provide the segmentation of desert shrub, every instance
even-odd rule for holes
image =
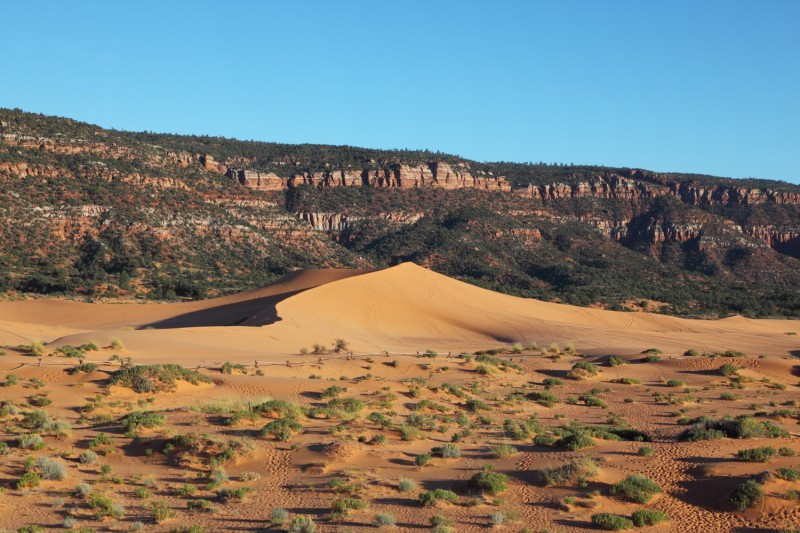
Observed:
[[[346,516],[350,510],[361,510],[366,509],[368,505],[366,501],[360,498],[339,498],[333,501],[331,509],[331,514],[333,518],[341,518]]]
[[[122,350],[124,349],[124,345],[121,339],[115,337],[111,339],[109,347],[112,349],[118,350]]]
[[[42,437],[39,434],[34,433],[21,436],[18,440],[18,445],[20,448],[32,450],[40,450],[45,447],[45,443]]]
[[[555,441],[555,445],[563,447],[571,451],[576,451],[585,448],[593,446],[594,442],[589,431],[585,427],[576,426],[574,427],[568,427],[559,429],[560,437]]]
[[[412,491],[416,489],[416,484],[413,479],[407,478],[400,478],[398,482],[398,490],[401,492],[408,492]]]
[[[314,521],[312,518],[304,516],[295,516],[291,521],[288,529],[288,533],[315,533],[317,529]]]
[[[202,499],[195,499],[187,501],[187,509],[191,511],[200,512],[212,513],[215,511],[215,507],[210,500]]]
[[[138,393],[150,393],[162,391],[175,391],[178,380],[196,385],[200,383],[211,383],[212,379],[200,373],[174,364],[133,365],[119,370],[110,378],[109,384],[127,387]]]
[[[623,365],[628,364],[628,361],[618,356],[610,356],[607,362],[609,366],[614,367]]]
[[[640,509],[633,512],[631,519],[635,525],[640,527],[645,526],[652,526],[669,519],[669,517],[666,513],[656,510]]]
[[[81,483],[76,486],[75,493],[79,496],[84,497],[88,496],[91,492],[91,487],[89,484],[85,483]]]
[[[320,397],[324,399],[325,398],[333,398],[337,397],[344,392],[344,388],[334,385],[325,389],[320,393]]]
[[[696,357],[700,355],[700,353],[698,350],[694,349],[690,349],[686,351],[685,351],[683,355],[686,356],[692,357]]]
[[[661,487],[655,482],[644,476],[635,474],[629,476],[624,480],[612,486],[610,490],[611,495],[620,496],[635,502],[643,504],[648,503],[654,494],[662,492]]]
[[[442,446],[433,448],[432,452],[436,455],[443,458],[456,458],[460,457],[460,450],[459,446],[453,443],[447,443]]]
[[[36,487],[40,485],[41,477],[37,472],[28,471],[24,472],[17,484],[17,489],[24,489]]]
[[[514,455],[518,452],[517,448],[511,445],[506,443],[502,443],[494,446],[491,449],[491,453],[493,457],[498,458],[505,458]]]
[[[778,452],[772,446],[764,446],[766,447],[761,447],[739,450],[736,454],[736,461],[759,462],[767,462],[773,458]]]
[[[546,390],[541,392],[534,392],[530,394],[531,399],[532,399],[541,405],[547,407],[551,407],[555,404],[560,402],[559,398]]]
[[[4,442],[0,441],[0,456],[9,454],[9,446],[7,442]]]
[[[649,456],[653,454],[654,453],[654,449],[652,447],[648,446],[642,446],[644,447],[640,447],[637,453],[641,456]]]
[[[48,480],[63,480],[67,477],[68,473],[66,465],[60,461],[45,457],[39,457],[36,461],[36,465],[38,468],[42,478]]]
[[[591,520],[593,524],[603,529],[616,531],[628,529],[632,529],[634,527],[634,523],[629,518],[619,515],[607,513],[593,514]]]
[[[728,392],[724,392],[720,394],[720,399],[722,400],[729,401],[733,401],[739,399],[739,396],[733,393]]]
[[[242,501],[246,499],[251,493],[255,492],[255,489],[251,487],[237,487],[235,488],[228,487],[218,490],[218,497],[225,501],[235,500],[233,501]]]
[[[87,363],[81,363],[73,367],[65,369],[66,372],[72,375],[79,373],[91,373],[97,370],[97,364],[89,362]]]
[[[730,502],[737,510],[742,511],[757,506],[765,499],[764,491],[760,484],[752,479],[744,482],[735,489],[730,498]]]
[[[751,417],[741,416],[736,418],[726,417],[716,420],[704,416],[686,421],[691,427],[682,432],[678,439],[685,441],[695,441],[725,437],[736,438],[744,438],[765,436],[770,438],[787,437],[789,433],[773,423],[758,420]]]
[[[229,375],[236,373],[247,374],[247,367],[242,364],[236,364],[226,361],[220,368],[221,373]]]
[[[640,384],[641,382],[640,380],[632,378],[618,378],[611,380],[611,381],[615,383],[632,385],[633,384]]]
[[[150,411],[134,411],[121,418],[120,423],[127,430],[135,430],[139,428],[151,428],[163,426],[165,424],[166,420],[163,414]]]
[[[585,379],[592,376],[595,376],[598,372],[597,366],[593,364],[589,363],[585,361],[578,361],[573,365],[572,369],[568,372],[568,376],[572,379],[580,380]]]
[[[726,363],[719,367],[718,372],[723,376],[727,377],[736,375],[738,372],[738,367],[729,363]]]
[[[464,405],[466,409],[473,413],[476,413],[483,410],[491,410],[491,407],[486,403],[481,400],[472,398],[467,400]]]
[[[373,519],[373,525],[378,527],[383,526],[396,526],[396,520],[394,515],[386,513],[380,513],[375,515]]]
[[[270,515],[270,525],[282,527],[288,523],[289,513],[285,508],[272,508]]]
[[[424,454],[420,454],[415,457],[415,465],[420,466],[424,466],[429,463],[432,457],[432,454],[428,453],[422,453]]]
[[[156,523],[160,523],[176,516],[176,512],[170,508],[168,502],[164,501],[158,501],[156,502],[151,502],[149,508],[152,518]]]
[[[549,390],[556,386],[560,386],[563,385],[563,381],[559,379],[555,378],[545,378],[543,381],[544,389]]]
[[[420,494],[419,499],[420,503],[424,506],[432,506],[438,501],[444,501],[450,503],[455,503],[459,497],[454,492],[444,489],[436,489],[429,491]]]
[[[506,490],[508,485],[508,476],[500,472],[486,471],[481,471],[472,476],[468,483],[470,487],[481,492],[487,493],[491,495],[496,495]]]
[[[785,446],[778,448],[778,453],[780,456],[787,457],[793,457],[796,455],[795,451],[791,448]]]
[[[540,477],[543,483],[547,486],[564,485],[570,483],[582,484],[597,473],[598,469],[594,460],[589,457],[580,457],[574,459],[563,465],[556,467],[545,469],[540,472]]]
[[[95,448],[104,445],[108,445],[112,444],[112,438],[107,434],[103,432],[100,432],[91,440],[86,444],[90,448]]]
[[[303,409],[295,403],[284,400],[268,400],[252,407],[252,411],[260,413],[267,416],[273,416],[282,418],[295,419],[300,418],[303,414]]]
[[[682,387],[686,385],[686,382],[681,380],[675,379],[671,379],[666,382],[667,387]]]
[[[38,409],[37,410],[26,412],[20,422],[21,426],[27,429],[34,430],[44,430],[49,426],[53,424],[53,421],[44,410]]]
[[[133,492],[134,497],[141,499],[147,499],[152,497],[152,492],[146,487],[137,487]]]
[[[499,374],[499,370],[496,366],[489,364],[481,363],[476,365],[475,372],[481,375],[488,376],[493,376]]]
[[[124,516],[125,512],[124,507],[114,504],[112,499],[101,493],[91,492],[88,497],[87,502],[88,507],[94,511],[95,516],[99,518],[110,517],[120,519]]]
[[[781,479],[789,481],[796,481],[800,479],[800,471],[792,468],[786,467],[780,467],[775,470],[775,476]]]
[[[272,435],[279,441],[284,442],[289,440],[293,433],[302,430],[302,425],[294,420],[282,418],[270,422],[261,429],[259,433],[260,436]]]
[[[39,394],[33,395],[28,398],[28,403],[34,406],[39,407],[44,407],[52,404],[52,399],[50,399],[46,393],[42,393],[44,394]]]
[[[656,363],[661,361],[662,359],[660,356],[656,355],[650,355],[645,357],[641,360],[641,361],[645,363]]]
[[[31,340],[28,346],[28,351],[30,355],[35,357],[44,355],[45,351],[46,351],[44,342],[40,340]]]

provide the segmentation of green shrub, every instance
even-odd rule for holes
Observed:
[[[772,446],[761,447],[739,450],[736,454],[736,461],[762,462],[767,462],[773,458],[778,452]]]
[[[416,484],[413,479],[407,478],[400,478],[398,485],[398,490],[401,492],[408,492],[412,491],[416,489]]]
[[[289,440],[293,433],[302,430],[302,425],[294,420],[283,418],[268,423],[260,430],[259,435],[261,436],[272,435],[279,441],[284,442]]]
[[[726,363],[719,367],[718,372],[723,376],[728,377],[733,376],[738,374],[738,367],[729,363]]]
[[[130,431],[140,428],[151,428],[163,426],[165,424],[166,420],[163,414],[150,411],[134,411],[121,418],[120,423],[125,429]]]
[[[425,466],[431,460],[432,456],[430,453],[422,453],[424,454],[420,454],[415,457],[415,464],[418,466]]]
[[[504,458],[509,457],[518,453],[517,448],[511,445],[506,443],[502,443],[494,446],[491,449],[491,453],[493,457],[498,458]]]
[[[614,367],[623,365],[628,364],[628,361],[618,356],[610,356],[607,361],[609,366]]]
[[[137,487],[133,492],[134,497],[141,499],[147,499],[152,496],[152,492],[146,487]]]
[[[289,513],[286,509],[282,508],[273,508],[270,515],[270,525],[282,527],[288,523]]]
[[[41,477],[38,473],[29,471],[28,472],[24,472],[17,484],[17,489],[24,489],[31,488],[39,486],[41,481]]]
[[[218,497],[223,500],[228,501],[232,500],[237,501],[242,501],[246,499],[251,493],[255,492],[255,489],[251,487],[239,487],[233,488],[227,487],[219,490],[218,493]]]
[[[671,379],[666,382],[666,386],[673,387],[682,387],[686,385],[686,382],[681,380],[673,379]]]
[[[654,494],[662,492],[661,487],[655,482],[644,476],[635,474],[629,476],[624,480],[612,486],[609,492],[615,496],[620,496],[640,504],[644,504],[648,503]]]
[[[164,501],[159,501],[157,502],[151,502],[149,507],[152,518],[156,523],[160,523],[176,516],[176,512],[170,508],[168,502]]]
[[[327,388],[320,393],[320,397],[324,399],[329,398],[333,398],[337,397],[344,392],[343,388],[336,385]]]
[[[644,447],[640,447],[637,453],[641,456],[649,456],[653,454],[654,453],[654,449],[652,447],[648,446],[642,446]]]
[[[93,509],[96,518],[111,517],[119,519],[123,517],[125,513],[124,508],[118,505],[115,505],[111,499],[101,493],[93,493],[95,492],[89,494],[87,501],[89,508]]]
[[[313,519],[309,517],[303,516],[295,516],[291,521],[289,526],[288,533],[315,533],[317,528],[315,523]]]
[[[756,481],[752,479],[746,481],[736,488],[729,499],[731,503],[738,511],[744,511],[749,508],[755,507],[763,501],[765,496],[764,491],[760,484]]]
[[[780,467],[775,470],[775,475],[780,479],[791,481],[796,481],[800,479],[800,471],[792,468],[786,467]]]
[[[631,518],[634,524],[639,527],[655,525],[669,519],[669,517],[666,513],[656,510],[641,509],[634,511]]]
[[[438,501],[444,501],[450,503],[455,503],[459,497],[454,492],[443,489],[436,489],[419,494],[419,502],[424,506],[432,506]]]
[[[375,515],[373,519],[373,525],[378,527],[385,526],[396,526],[396,520],[394,515],[386,513],[380,513]]]
[[[213,383],[210,378],[196,371],[190,370],[175,364],[153,364],[132,366],[118,370],[109,380],[109,384],[130,388],[138,393],[152,393],[162,391],[175,391],[178,380],[196,385],[200,383]]]
[[[585,361],[578,361],[573,365],[571,370],[568,372],[568,376],[572,379],[580,380],[585,379],[592,376],[595,376],[598,372],[597,366],[593,364],[589,363]]]
[[[592,515],[591,520],[593,524],[603,529],[616,531],[628,529],[632,529],[635,525],[631,520],[624,516],[606,513],[601,513]]]
[[[574,459],[563,465],[557,467],[545,469],[540,472],[540,476],[545,486],[563,485],[570,483],[582,484],[597,473],[598,469],[594,460],[589,457],[580,457]]]
[[[489,471],[481,471],[472,476],[468,483],[469,486],[474,489],[492,495],[496,495],[506,490],[508,485],[508,476],[502,473]]]
[[[734,438],[765,437],[774,438],[790,436],[787,431],[772,423],[745,416],[741,416],[736,418],[726,417],[716,420],[705,417],[699,417],[685,422],[692,426],[680,434],[680,440],[687,441],[695,441],[727,437]]]
[[[559,379],[555,378],[545,378],[543,381],[544,389],[549,390],[556,386],[560,386],[563,385],[563,381]]]
[[[532,399],[541,405],[547,407],[551,407],[555,404],[560,402],[559,398],[553,394],[546,391],[540,392],[534,392],[530,394],[531,399]]]
[[[438,456],[444,458],[456,458],[460,457],[460,450],[459,446],[453,443],[447,443],[442,446],[433,448],[433,452]]]
[[[360,498],[339,498],[334,501],[332,505],[331,512],[333,518],[341,518],[346,516],[350,510],[361,510],[366,509],[368,505],[366,501]]]

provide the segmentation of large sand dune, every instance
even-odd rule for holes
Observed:
[[[688,348],[710,351],[734,348],[747,352],[788,354],[799,349],[797,340],[784,333],[798,327],[794,320],[753,320],[737,317],[721,320],[690,320],[654,314],[605,311],[519,298],[492,292],[435,273],[410,263],[378,271],[338,270],[297,272],[269,286],[232,296],[198,302],[167,304],[91,304],[52,300],[32,300],[0,303],[0,343],[23,344],[27,337],[53,341],[54,345],[77,344],[91,340],[102,343],[117,336],[141,359],[161,358],[166,354],[184,357],[190,362],[204,359],[198,352],[218,357],[254,359],[264,355],[292,354],[317,342],[327,344],[337,337],[348,341],[354,351],[416,351],[428,349],[471,349],[515,342],[573,342],[587,352],[634,353],[644,345],[681,353]]]

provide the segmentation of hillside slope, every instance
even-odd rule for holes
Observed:
[[[0,109],[0,234],[5,245],[0,252],[0,290],[12,297],[22,294],[61,294],[97,298],[195,299],[234,293],[261,286],[299,268],[373,268],[413,261],[462,280],[503,292],[578,305],[696,315],[800,316],[800,187],[768,180],[740,180],[603,167],[473,162],[453,155],[416,151],[250,142],[219,138],[113,131],[72,120]]]

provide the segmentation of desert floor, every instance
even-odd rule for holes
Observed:
[[[690,320],[653,314],[612,312],[516,298],[473,287],[410,264],[375,272],[339,270],[298,272],[268,287],[229,297],[192,303],[86,303],[43,299],[0,302],[0,466],[0,530],[32,525],[58,530],[67,526],[104,531],[282,531],[287,528],[269,525],[273,509],[287,509],[289,518],[308,515],[322,531],[372,531],[378,513],[393,515],[397,531],[428,531],[433,516],[455,531],[597,531],[591,515],[613,513],[630,517],[638,508],[664,511],[669,519],[640,531],[782,531],[800,527],[800,482],[789,474],[800,468],[800,322],[785,320]],[[688,443],[679,437],[701,415],[714,420],[740,416],[755,429],[742,439],[732,434]],[[640,504],[611,487],[633,473],[646,476],[662,489]],[[738,486],[755,478],[765,496],[742,512],[729,501]],[[507,488],[494,495],[469,483],[472,476],[487,470],[507,475]],[[589,457],[594,466],[581,476],[547,482],[549,470]],[[419,496],[436,488],[455,492],[457,500],[422,506]],[[173,384],[165,373],[144,365],[178,364],[191,371]],[[738,451],[771,446],[765,461],[737,460]],[[42,436],[42,446],[25,442],[31,433]],[[59,467],[35,462],[41,457],[53,459]]]

